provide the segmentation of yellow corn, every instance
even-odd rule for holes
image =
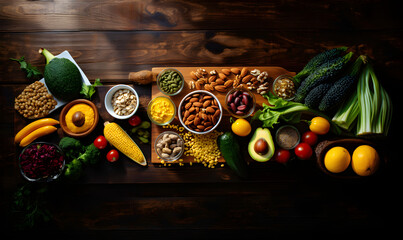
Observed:
[[[141,165],[146,166],[147,162],[144,155],[140,149],[137,145],[130,137],[119,125],[115,123],[105,122],[104,131],[104,135],[108,142],[115,147],[121,152],[134,161]]]

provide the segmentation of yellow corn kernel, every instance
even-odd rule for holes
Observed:
[[[105,122],[104,131],[104,135],[108,142],[115,147],[121,152],[134,161],[141,165],[146,166],[147,162],[141,150],[137,145],[123,129],[119,125],[115,123]]]

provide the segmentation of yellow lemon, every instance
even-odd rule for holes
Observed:
[[[238,119],[232,124],[231,128],[234,133],[239,136],[247,136],[251,131],[251,126],[249,122],[247,120],[243,119]]]
[[[361,145],[354,150],[352,158],[352,168],[357,175],[364,176],[368,176],[373,174],[377,170],[379,166],[380,160],[379,156],[376,150],[372,147],[368,145]]]
[[[351,159],[351,157],[347,149],[343,147],[338,146],[330,149],[326,154],[324,160],[324,164],[327,170],[333,173],[339,173],[345,171],[348,167],[350,163]]]

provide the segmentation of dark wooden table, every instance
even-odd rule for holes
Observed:
[[[12,214],[13,194],[24,182],[18,170],[16,159],[21,150],[13,144],[14,131],[25,123],[13,109],[14,99],[29,82],[17,64],[8,59],[25,56],[27,61],[43,70],[45,60],[37,51],[42,46],[57,54],[68,49],[92,83],[98,77],[106,85],[128,82],[128,72],[167,66],[281,66],[290,71],[299,71],[312,56],[328,48],[345,45],[358,53],[365,53],[372,57],[381,82],[390,94],[395,105],[395,114],[387,143],[390,159],[386,172],[377,178],[356,182],[334,180],[322,175],[311,161],[299,162],[289,167],[284,167],[277,164],[253,165],[249,180],[241,180],[227,168],[208,169],[200,166],[167,168],[151,164],[145,169],[126,160],[112,165],[105,160],[97,167],[88,169],[84,178],[76,183],[53,183],[48,186],[46,205],[54,217],[46,224],[35,227],[37,231],[55,232],[65,237],[118,236],[138,236],[198,239],[203,238],[266,237],[315,236],[328,237],[373,236],[389,236],[398,231],[397,224],[400,219],[401,202],[400,167],[401,130],[399,117],[403,79],[401,72],[403,68],[403,23],[401,15],[402,4],[398,1],[294,1],[205,1],[55,0],[32,1],[16,0],[0,0],[0,99],[1,103],[0,126],[0,166],[2,229],[4,233],[23,234],[15,230]],[[144,105],[150,100],[150,86],[136,86]],[[144,148],[146,155],[150,156],[150,149]]]

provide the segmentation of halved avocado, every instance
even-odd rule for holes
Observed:
[[[251,157],[256,161],[261,162],[265,162],[271,159],[274,154],[275,150],[275,148],[272,136],[268,128],[257,128],[249,143],[248,147],[248,151]]]

